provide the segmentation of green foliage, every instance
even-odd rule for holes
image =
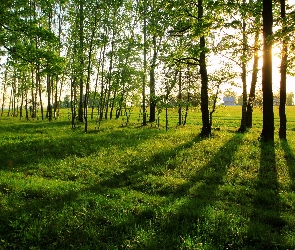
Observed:
[[[95,122],[89,123],[89,133],[85,134],[82,128],[70,129],[71,125],[66,116],[66,111],[61,112],[61,119],[53,122],[37,121],[23,122],[15,118],[1,117],[0,128],[0,249],[207,249],[293,249],[295,245],[294,191],[295,165],[295,126],[294,107],[287,107],[288,123],[288,141],[280,141],[276,138],[273,144],[263,143],[258,140],[261,129],[261,112],[258,108],[254,110],[253,122],[254,128],[245,134],[236,133],[240,118],[237,114],[240,107],[225,107],[216,111],[213,127],[217,128],[210,139],[203,139],[198,136],[201,124],[201,115],[197,110],[191,111],[193,117],[186,127],[171,127],[166,133],[165,128],[140,127],[136,120],[138,113],[133,110],[128,126],[122,129],[120,120],[102,121],[99,130],[95,128]],[[169,123],[177,125],[177,110],[169,109],[170,113],[176,117]],[[278,123],[278,110],[275,109],[276,128]]]

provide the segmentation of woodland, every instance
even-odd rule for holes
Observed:
[[[236,249],[256,250],[295,249],[295,107],[286,88],[288,76],[294,76],[294,47],[295,7],[291,1],[251,0],[2,0],[0,7],[0,109],[0,249],[136,249],[150,250],[161,249],[198,249],[203,250]],[[231,97],[230,87],[242,89],[242,105],[226,106],[220,105],[219,97],[226,92]],[[274,95],[274,86],[279,83],[279,92]],[[279,65],[274,64],[274,58],[279,58]],[[280,82],[273,81],[279,75]]]
[[[51,120],[58,119],[61,101],[67,96],[71,110],[72,128],[78,123],[82,123],[87,133],[89,119],[99,120],[120,118],[129,108],[137,105],[141,107],[140,113],[143,125],[155,121],[160,113],[172,105],[179,108],[179,125],[187,123],[182,114],[192,106],[199,106],[202,113],[202,124],[201,135],[211,136],[212,115],[215,111],[217,99],[224,85],[238,85],[243,91],[240,132],[245,132],[248,127],[252,127],[252,113],[257,91],[262,88],[263,104],[263,127],[261,136],[264,141],[273,140],[274,134],[272,75],[272,46],[280,48],[281,63],[280,68],[280,137],[286,139],[286,76],[293,73],[294,56],[293,52],[294,6],[282,0],[274,3],[270,0],[260,1],[245,0],[239,1],[208,1],[204,0],[192,1],[150,0],[134,1],[128,0],[88,1],[62,1],[27,1],[3,1],[0,14],[0,39],[2,64],[1,68],[2,116],[4,108],[9,106],[9,116],[18,116],[22,119],[38,118]],[[263,57],[262,69],[258,64],[259,57]],[[252,81],[247,83],[250,75]]]

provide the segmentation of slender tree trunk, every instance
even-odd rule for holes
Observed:
[[[240,127],[238,130],[238,131],[243,133],[246,132],[247,126],[246,127],[247,107],[247,88],[246,75],[247,77],[246,61],[245,61],[247,50],[247,46],[246,27],[246,23],[243,16],[243,18],[242,28],[243,34],[243,49],[242,68],[242,75],[243,93],[243,98],[242,111],[242,115]]]
[[[7,116],[9,117],[11,114],[10,115],[11,111],[12,97],[13,93],[12,92],[12,88],[10,92],[9,103]]]
[[[53,112],[54,116],[54,119],[58,119],[57,113],[58,103],[58,86],[59,78],[57,75],[55,78],[56,85],[55,83],[54,100],[54,105],[53,109],[54,108]]]
[[[94,113],[94,105],[96,101],[97,93],[98,95],[97,91],[99,78],[100,70],[101,61],[102,55],[102,51],[104,46],[102,47],[101,47],[100,51],[99,64],[98,62],[97,72],[95,84],[94,95],[93,99],[93,103],[91,111],[91,119],[93,119]]]
[[[31,118],[36,118],[36,103],[35,99],[34,86],[35,88],[34,83],[34,71],[32,68],[31,75],[31,84],[32,82],[31,91],[31,109],[30,107],[31,115],[30,113]]]
[[[59,95],[58,99],[57,108],[57,117],[59,117],[60,113],[61,100],[62,90],[63,90],[64,76],[62,76],[60,83]]]
[[[24,94],[22,90],[21,95],[21,101],[19,110],[20,114],[20,121],[23,117],[23,112],[22,114],[23,110],[23,108]]]
[[[90,85],[91,67],[91,60],[93,52],[93,44],[94,36],[96,31],[97,25],[97,18],[95,14],[94,24],[92,28],[92,31],[90,41],[88,57],[87,73],[86,88],[85,98],[84,109],[84,113],[85,127],[84,129],[87,134],[88,131],[88,107],[90,91]]]
[[[279,135],[280,139],[286,139],[286,123],[287,123],[285,107],[286,103],[286,84],[287,64],[287,46],[285,37],[283,37],[282,46],[281,71],[280,92],[280,103],[279,110],[280,120],[280,124]],[[285,31],[286,27],[285,21],[286,17],[285,8],[285,0],[280,0],[281,8],[281,16],[283,24],[283,32]]]
[[[143,34],[144,38],[143,39],[144,46],[143,57],[144,55],[143,62],[143,70],[142,89],[142,110],[143,116],[142,125],[145,126],[147,125],[146,103],[146,90],[145,92],[146,84],[146,80],[147,62],[147,13],[147,4],[146,0],[144,0],[144,19],[143,30]]]
[[[264,141],[274,141],[274,122],[273,103],[272,80],[272,41],[270,40],[272,35],[273,18],[272,9],[272,0],[263,0],[263,36],[264,40],[263,51],[263,57],[262,80],[263,102],[263,127],[261,137]]]
[[[257,82],[258,68],[259,54],[258,56],[259,48],[259,40],[260,30],[259,30],[255,32],[254,51],[254,57],[253,64],[252,75],[250,91],[247,105],[246,124],[247,127],[250,128],[252,127],[252,120],[253,108],[255,100],[256,84]]]
[[[107,82],[108,86],[107,98],[105,104],[105,119],[107,119],[109,106],[110,104],[110,98],[112,87],[111,88],[112,83],[112,79],[113,63],[114,46],[114,42],[115,32],[113,31],[111,46],[111,54],[109,67],[108,76]]]
[[[119,102],[119,107],[117,111],[116,112],[116,119],[117,119],[119,118],[122,111],[123,104],[125,92],[125,82],[123,82],[122,90],[121,95]]]
[[[79,101],[78,116],[78,120],[81,122],[83,122],[83,117],[84,119],[83,112],[83,104],[84,104],[83,100],[84,92],[83,94],[84,88],[84,56],[83,52],[84,46],[84,0],[80,0],[79,3],[79,64],[80,62],[79,69],[79,82],[80,92]]]
[[[208,76],[206,62],[206,44],[205,37],[202,35],[200,38],[200,50],[201,50],[199,63],[200,63],[201,86],[201,102],[202,122],[202,126],[201,135],[206,137],[211,135],[211,130],[210,119],[209,110],[208,89]],[[203,0],[198,0],[198,21],[202,23],[203,13]]]
[[[156,102],[155,83],[155,73],[157,54],[157,50],[156,37],[154,34],[152,39],[153,43],[153,54],[152,61],[150,69],[150,111],[149,122],[154,122],[156,119]]]
[[[5,71],[4,79],[3,88],[2,101],[3,101],[2,103],[1,116],[5,115],[4,114],[5,97],[6,95],[5,96],[6,91],[7,81],[7,71]]]
[[[99,120],[102,120],[103,116],[104,102],[104,90],[105,86],[104,79],[104,73],[105,59],[106,43],[104,43],[103,58],[102,62],[101,66],[102,64],[101,77],[102,75],[101,80],[101,89],[100,98],[98,114],[99,114]]]
[[[76,94],[76,77],[73,77],[75,78],[71,80],[71,110],[72,124],[72,128],[75,128],[76,112],[76,97],[77,99]]]
[[[112,119],[114,106],[115,106],[115,102],[117,93],[117,89],[115,89],[114,92],[111,105],[110,114],[110,121]]]
[[[178,81],[178,125],[180,126],[182,123],[182,71],[180,68],[179,72]]]
[[[52,121],[52,111],[51,96],[51,78],[48,74],[47,76],[47,117],[49,121]]]
[[[96,75],[95,86],[93,98],[93,102],[91,108],[91,119],[93,119],[94,115],[95,102],[96,102],[97,91],[99,76],[99,70]]]
[[[26,118],[27,122],[29,119],[28,104],[28,90],[26,87],[25,92],[25,104]]]
[[[43,121],[44,119],[44,110],[43,106],[42,93],[42,88],[40,76],[40,72],[39,65],[37,67],[36,78],[36,82],[39,94],[40,107],[41,113],[41,117]]]
[[[187,100],[186,105],[185,114],[183,122],[183,126],[185,126],[186,125],[188,113],[190,101],[190,96],[191,82],[191,78],[190,69],[188,65],[187,72],[187,79],[188,83],[187,96]]]

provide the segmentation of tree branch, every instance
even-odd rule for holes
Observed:
[[[179,63],[184,63],[188,65],[192,65],[199,66],[200,64],[200,63],[199,59],[192,57],[188,57],[184,58],[174,58],[175,61]],[[192,62],[191,60],[195,61],[196,62]]]

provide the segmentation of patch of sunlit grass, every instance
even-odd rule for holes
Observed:
[[[255,126],[244,134],[236,133],[240,120],[241,107],[224,107],[217,110],[213,117],[214,130],[212,136],[206,139],[199,137],[200,127],[200,114],[197,110],[189,113],[187,126],[177,126],[177,110],[169,110],[173,116],[169,121],[168,132],[165,128],[163,116],[159,127],[150,125],[142,127],[137,120],[139,114],[133,114],[129,124],[122,126],[122,120],[103,121],[99,124],[91,120],[89,133],[84,133],[83,125],[72,130],[70,122],[65,118],[49,123],[45,121],[20,121],[16,119],[1,118],[0,129],[0,211],[0,246],[4,249],[92,249],[285,249],[293,249],[295,245],[294,217],[295,207],[295,133],[292,129],[295,123],[294,114],[288,117],[288,141],[280,141],[276,132],[274,144],[265,144],[259,141],[261,130],[261,111],[255,110],[253,119]],[[289,107],[286,111],[295,113]]]

